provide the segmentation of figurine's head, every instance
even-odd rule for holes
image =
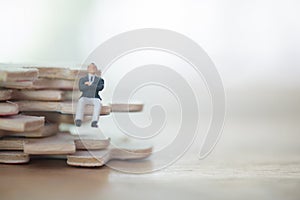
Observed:
[[[95,66],[95,63],[92,63],[88,65],[87,69],[88,73],[93,74],[93,75],[96,74],[97,70],[98,71],[96,64]]]

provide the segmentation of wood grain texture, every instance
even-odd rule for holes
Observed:
[[[23,151],[24,149],[24,143],[29,140],[25,138],[9,137],[4,138],[0,139],[0,150],[18,150]]]
[[[23,100],[44,101],[72,101],[72,99],[77,100],[81,97],[81,92],[76,90],[72,91],[68,90],[52,89],[30,90],[11,90],[5,89],[7,90],[0,90],[0,99],[6,100],[10,99],[17,100]]]
[[[55,89],[62,90],[78,90],[78,86],[73,80],[55,79],[48,79],[40,78],[33,81],[14,81],[0,82],[0,86],[5,88],[18,89],[52,89],[57,90]]]
[[[96,134],[73,135],[66,133],[59,132],[59,133],[53,135],[48,137],[43,138],[21,137],[16,137],[9,135],[8,137],[7,135],[1,139],[0,140],[0,150],[24,150],[25,148],[24,144],[29,142],[34,144],[30,144],[30,146],[35,144],[40,145],[44,145],[47,146],[49,142],[50,147],[52,145],[58,144],[58,151],[62,141],[67,143],[69,141],[75,142],[74,143],[77,150],[97,150],[104,149],[108,147],[110,143],[110,139],[106,137]]]
[[[61,123],[74,124],[74,117],[76,117],[72,114],[62,114],[58,112],[54,112],[36,111],[23,111],[22,114],[34,116],[44,116],[46,122],[55,123]],[[84,117],[83,120],[83,122],[86,122],[90,120],[89,117]]]
[[[17,132],[24,132],[33,131],[42,128],[44,125],[45,120],[44,117],[29,116],[23,115],[15,115],[13,116],[5,117],[1,117],[0,120],[0,130],[14,131]]]
[[[17,108],[19,108],[17,104],[10,102],[0,102],[0,117],[4,116],[17,115],[19,113],[19,109]]]
[[[113,104],[109,104],[111,107],[111,112],[139,112],[143,110],[143,106],[145,105],[141,104],[129,104],[119,103],[115,103]]]
[[[86,69],[74,69],[63,67],[51,67],[37,66],[34,66],[30,67],[27,68],[31,68],[38,69],[39,73],[39,77],[44,78],[55,79],[59,79],[74,80],[77,78],[79,78],[86,75],[87,73]],[[101,71],[99,70],[98,69],[97,75],[99,76],[101,75]]]
[[[74,100],[75,101],[79,99],[81,95],[81,92],[78,90],[75,90],[71,91],[65,91],[64,94],[64,98],[66,101],[70,101]]]
[[[20,112],[21,111],[47,111],[56,112],[60,112],[61,106],[61,102],[54,102],[36,101],[12,101],[17,104],[18,104]]]
[[[82,151],[78,151],[77,150],[75,154],[69,155],[67,157],[67,164],[72,166],[89,167],[99,167],[104,165],[111,160],[130,160],[141,159],[146,158],[151,155],[152,151],[152,146],[146,146],[134,145],[132,144],[128,145],[124,143],[120,145],[122,146],[116,147],[111,145],[108,149],[100,150]]]
[[[36,111],[55,112],[60,112],[63,114],[75,114],[76,112],[76,108],[77,104],[76,103],[72,104],[72,102],[54,102],[34,101],[12,101],[17,104],[18,104],[20,112],[21,111]],[[110,106],[108,106],[102,105],[101,111],[100,115],[106,115],[110,114],[111,109]],[[93,106],[91,105],[87,105],[85,111],[85,115],[92,115],[93,113]]]
[[[25,163],[29,162],[30,159],[28,154],[23,153],[25,152],[19,151],[0,151],[0,163],[11,164],[18,164]]]
[[[74,102],[73,107],[71,102],[62,102],[60,112],[64,114],[75,114],[76,112],[77,103],[75,103]],[[100,115],[109,115],[111,111],[111,107],[108,105],[102,105],[101,107],[101,111]],[[93,106],[91,105],[86,105],[84,114],[87,115],[92,115],[93,113]]]
[[[44,123],[46,124],[42,127],[36,130],[25,132],[20,132],[8,131],[0,130],[0,136],[4,136],[19,137],[24,137],[35,138],[46,137],[54,135],[59,132],[58,124],[50,123]],[[0,141],[1,143],[1,139]]]
[[[105,149],[109,146],[110,142],[110,138],[105,137],[98,134],[83,134],[81,135],[73,136],[75,144],[77,150],[96,150]]]
[[[46,101],[61,101],[65,99],[64,96],[65,92],[60,90],[14,90],[12,94],[12,99],[17,100],[21,100]]]
[[[31,140],[24,142],[24,153],[28,154],[37,155],[63,155],[75,153],[75,144],[72,138],[67,136],[69,135],[67,134],[56,134],[55,136],[39,139]]]
[[[19,81],[11,82],[8,81],[4,82],[0,82],[0,87],[6,88],[17,89],[34,89],[34,85],[33,81]]]
[[[68,90],[78,90],[78,86],[73,80],[55,79],[48,79],[40,78],[35,81],[34,80],[33,89],[51,89]]]
[[[111,160],[127,160],[142,159],[148,157],[152,152],[152,146],[134,145],[124,142],[119,143],[118,147],[112,146],[114,145],[109,146],[110,140],[102,136],[93,134],[89,135],[73,136],[67,133],[60,133],[51,137],[40,139],[20,138],[6,137],[0,140],[0,152],[4,150],[23,150],[25,154],[32,155],[60,155],[67,156],[67,163],[72,166],[91,167],[98,167],[102,166]],[[74,151],[76,146],[76,152]]]
[[[3,66],[0,65],[0,85],[3,83],[8,82],[27,81],[32,81],[38,78],[38,70],[36,69],[28,69],[19,67]]]
[[[12,97],[13,90],[7,89],[0,89],[0,101],[10,100]]]

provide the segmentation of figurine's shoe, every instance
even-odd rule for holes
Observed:
[[[97,121],[93,121],[91,124],[91,127],[98,128]]]
[[[75,120],[75,125],[78,127],[80,127],[82,123],[82,121],[80,120]]]

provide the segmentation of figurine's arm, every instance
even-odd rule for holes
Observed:
[[[82,91],[89,89],[89,86],[85,84],[84,80],[82,77],[79,81],[79,90]]]
[[[97,85],[97,91],[102,91],[104,87],[104,81],[101,77]]]
[[[104,80],[101,78],[98,79],[100,80],[96,82],[94,81],[90,86],[90,87],[97,91],[102,91],[104,87]]]

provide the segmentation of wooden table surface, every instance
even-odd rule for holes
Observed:
[[[0,165],[0,199],[73,199],[132,199],[154,199],[158,198],[171,199],[265,199],[300,199],[300,132],[299,117],[294,116],[284,117],[278,118],[237,118],[227,119],[222,138],[210,156],[203,160],[197,159],[198,146],[194,144],[187,154],[173,165],[163,170],[153,173],[136,175],[118,172],[107,167],[92,169],[77,168],[67,166],[64,160],[45,160],[33,159],[29,164],[19,165]],[[145,163],[151,165],[151,157]]]

